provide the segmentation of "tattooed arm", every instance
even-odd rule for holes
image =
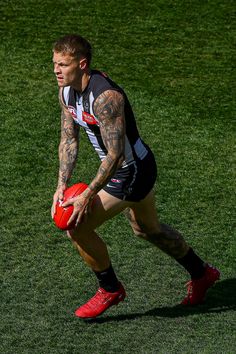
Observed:
[[[99,168],[96,176],[90,184],[89,188],[92,194],[96,194],[99,190],[103,188],[124,160],[125,136],[124,100],[122,94],[113,90],[107,90],[99,96],[94,103],[94,112],[99,121],[101,135],[105,146],[107,150],[107,154]]]
[[[75,126],[73,119],[70,113],[65,106],[61,104],[62,108],[61,115],[61,138],[59,146],[59,163],[60,161],[59,170],[58,183],[58,187],[62,186],[67,185],[72,173],[76,163],[78,151],[78,134],[79,128]]]
[[[55,205],[58,199],[63,199],[63,193],[66,188],[71,175],[76,163],[78,151],[78,136],[79,128],[75,125],[72,117],[70,113],[64,104],[61,95],[61,90],[59,94],[59,99],[61,107],[61,138],[59,146],[59,168],[58,183],[56,193],[54,194],[52,210],[52,218],[55,211]]]
[[[88,212],[92,200],[96,193],[103,188],[124,160],[125,136],[124,100],[122,94],[113,90],[108,90],[98,96],[94,103],[94,113],[99,121],[101,134],[104,144],[107,150],[107,155],[103,160],[94,179],[91,182],[86,190],[79,196],[74,198],[63,204],[65,206],[73,203],[74,207],[73,213],[68,223],[77,218],[77,225],[82,219],[83,214]]]

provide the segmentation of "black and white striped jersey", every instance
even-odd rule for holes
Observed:
[[[116,90],[122,93],[125,100],[125,104],[124,108],[126,125],[125,148],[125,158],[122,165],[122,168],[126,167],[138,160],[143,160],[148,153],[149,149],[147,145],[141,140],[136,124],[134,115],[128,99],[124,91],[105,74],[96,70],[92,70],[89,82],[84,92],[80,94],[71,87],[69,86],[63,88],[63,96],[64,102],[73,117],[75,123],[83,127],[87,134],[89,139],[102,161],[107,154],[107,150],[103,143],[100,131],[99,122],[93,111],[93,106],[96,98],[106,90]]]

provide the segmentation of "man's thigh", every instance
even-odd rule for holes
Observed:
[[[144,199],[139,202],[133,203],[133,205],[129,206],[125,213],[129,220],[134,232],[137,234],[142,233],[152,234],[158,232],[160,228],[159,220],[158,219],[157,212],[155,204],[155,195],[153,189]]]
[[[125,201],[119,199],[111,195],[104,190],[100,190],[94,199],[92,206],[91,212],[87,216],[83,222],[77,226],[78,231],[94,230],[101,225],[107,220],[112,218],[121,212],[128,207],[130,207],[134,204],[133,202]]]

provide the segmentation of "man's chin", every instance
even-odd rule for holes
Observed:
[[[58,86],[59,87],[65,87],[67,85],[65,83],[58,81],[57,80]]]

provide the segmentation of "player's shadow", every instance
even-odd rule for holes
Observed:
[[[151,316],[169,318],[174,318],[191,316],[196,314],[213,313],[219,313],[229,311],[236,310],[236,279],[229,279],[217,282],[213,288],[209,290],[205,303],[197,306],[186,306],[180,305],[161,307],[154,308],[145,312],[140,312],[122,315],[112,316],[108,316],[104,314],[103,317],[91,320],[90,321],[98,323],[102,323],[114,321],[132,320],[136,319],[140,317],[149,317]]]

